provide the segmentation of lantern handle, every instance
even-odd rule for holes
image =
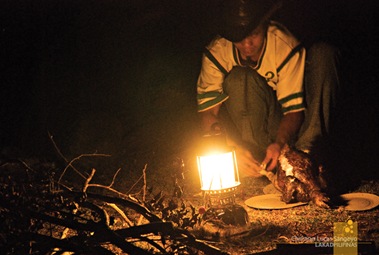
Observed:
[[[222,135],[224,132],[222,125],[218,122],[216,122],[212,124],[210,130],[210,134],[211,136]]]

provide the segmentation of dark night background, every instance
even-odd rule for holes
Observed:
[[[53,135],[56,143],[65,155],[76,155],[96,152],[112,154],[115,161],[120,164],[138,161],[143,163],[161,155],[174,154],[185,150],[198,135],[196,120],[195,85],[200,66],[201,50],[214,34],[217,26],[213,5],[218,1],[190,0],[60,0],[0,0],[0,59],[1,109],[0,114],[1,128],[0,139],[2,155],[50,157],[56,153],[47,132]],[[378,140],[378,99],[379,73],[378,62],[379,30],[374,20],[378,13],[378,2],[365,0],[324,0],[320,1],[300,0],[287,0],[277,18],[290,28],[297,36],[308,43],[321,36],[340,47],[342,55],[341,59],[343,88],[334,130],[335,156],[341,170],[365,178],[378,178],[377,150]]]

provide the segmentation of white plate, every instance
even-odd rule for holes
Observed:
[[[255,196],[250,198],[245,201],[245,204],[250,207],[258,209],[285,209],[307,204],[308,203],[299,202],[286,204],[285,202],[281,201],[281,194],[267,194],[265,195]]]
[[[373,194],[367,193],[347,193],[349,194],[345,194],[341,195],[342,198],[347,201],[347,205],[345,206],[345,210],[357,211],[361,211],[373,209],[379,205],[379,196]]]

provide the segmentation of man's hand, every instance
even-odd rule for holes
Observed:
[[[295,112],[284,115],[279,125],[279,126],[275,143],[269,145],[266,150],[266,158],[262,161],[262,165],[267,165],[266,171],[271,171],[277,166],[279,157],[282,149],[284,145],[288,143],[292,138],[296,136],[303,122],[304,116],[303,110],[299,112]]]
[[[214,124],[219,122],[218,113],[219,113],[220,105],[216,105],[216,106],[212,108],[205,111],[199,113],[201,124],[202,131],[205,133],[209,133],[211,131],[212,127]]]
[[[280,145],[276,143],[273,143],[269,145],[266,150],[266,156],[264,160],[262,161],[262,165],[267,166],[266,169],[268,171],[272,171],[276,166],[278,162],[279,157],[281,152],[281,147]]]

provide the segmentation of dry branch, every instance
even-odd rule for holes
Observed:
[[[118,212],[118,213],[129,226],[130,227],[134,226],[133,222],[127,217],[127,216],[116,204],[112,203],[105,203],[112,208],[117,212]]]
[[[35,169],[18,184],[19,178],[5,179],[8,183],[0,186],[0,209],[4,215],[0,219],[7,219],[5,226],[14,229],[12,233],[2,239],[11,241],[7,243],[7,251],[15,251],[13,247],[18,247],[20,254],[29,253],[47,254],[52,252],[58,254],[62,254],[66,251],[70,251],[80,254],[114,254],[112,251],[101,246],[106,244],[119,249],[128,254],[196,254],[200,251],[205,254],[228,254],[199,240],[188,231],[180,227],[177,222],[169,220],[170,214],[177,210],[179,217],[184,217],[186,211],[184,207],[179,208],[176,202],[170,201],[166,208],[163,203],[164,195],[154,202],[148,201],[147,182],[146,173],[147,163],[143,170],[142,202],[113,188],[117,176],[121,169],[118,169],[109,185],[91,183],[96,171],[93,167],[91,173],[87,176],[73,166],[74,162],[84,157],[109,156],[104,154],[83,154],[68,161],[53,142],[58,152],[67,164],[59,177],[58,182],[54,182],[54,178],[46,174],[42,175]],[[84,179],[83,187],[77,191],[73,189],[68,189],[60,182],[70,167]],[[113,225],[113,219],[107,211],[108,206],[115,210],[129,226],[118,229]],[[134,211],[135,215],[146,219],[146,224],[135,224],[129,219],[121,208]],[[104,195],[88,192],[90,187],[96,187],[115,193],[118,197]],[[48,180],[40,183],[27,183],[31,180],[40,180],[42,176]],[[59,190],[51,190],[52,183],[58,184]],[[197,216],[192,214],[192,218],[183,218],[183,221],[187,220],[196,223],[193,219]],[[158,215],[154,213],[158,207],[160,211]],[[33,168],[23,164],[29,171]],[[142,247],[140,243],[147,244]]]
[[[60,176],[58,180],[58,183],[61,183],[61,181],[66,172],[70,167],[80,176],[84,179],[87,179],[80,171],[76,169],[73,165],[74,162],[84,157],[110,157],[110,155],[106,154],[99,154],[93,153],[95,154],[83,154],[77,157],[76,157],[69,162],[67,162],[68,164],[64,169]]]

